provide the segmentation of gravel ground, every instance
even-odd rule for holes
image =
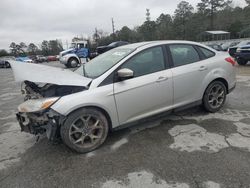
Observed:
[[[237,67],[238,74],[237,78],[238,82],[236,89],[228,96],[226,104],[222,110],[214,114],[205,113],[200,107],[192,108],[176,114],[167,115],[156,120],[118,131],[111,134],[103,146],[94,152],[80,155],[73,152],[62,144],[50,144],[45,137],[36,142],[36,137],[25,133],[21,133],[15,117],[16,106],[23,101],[18,85],[14,83],[11,69],[0,69],[1,78],[0,85],[0,187],[86,187],[125,188],[129,187],[176,188],[198,187],[211,188],[223,187],[228,188],[246,188],[250,186],[250,66]],[[58,67],[64,67],[57,62],[45,64]]]

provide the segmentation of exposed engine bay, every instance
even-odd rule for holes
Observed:
[[[51,84],[37,84],[33,82],[28,81],[24,81],[21,88],[22,94],[26,95],[25,96],[24,100],[35,99],[37,99],[47,97],[59,97],[75,93],[80,92],[86,90],[86,88],[82,86],[67,86]]]
[[[48,138],[53,141],[58,139],[60,136],[59,132],[60,126],[64,123],[65,117],[57,112],[50,108],[54,103],[62,97],[68,95],[76,93],[81,92],[88,89],[92,81],[92,79],[73,72],[69,70],[37,64],[29,63],[23,63],[12,61],[10,62],[16,83],[21,83],[21,90],[24,97],[24,102],[18,106],[18,112],[16,116],[19,123],[22,131],[37,135],[46,133]]]

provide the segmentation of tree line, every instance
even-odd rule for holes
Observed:
[[[126,26],[124,26],[119,30],[109,35],[101,30],[96,30],[92,37],[92,38],[95,43],[90,43],[90,47],[92,51],[98,46],[102,45],[106,45],[114,41],[127,41],[131,43],[143,41],[158,40],[182,40],[201,41],[202,32],[210,30],[224,30],[230,32],[230,38],[241,38],[250,37],[250,0],[245,0],[247,5],[243,8],[239,7],[232,7],[232,0],[201,0],[194,8],[188,1],[181,1],[174,12],[174,15],[161,13],[156,20],[151,20],[150,15],[150,9],[147,9],[145,22],[143,24],[132,29]],[[4,50],[0,50],[0,56],[9,55],[17,56],[24,55],[33,55],[37,54],[46,55],[58,55],[63,49],[61,42],[57,40],[52,40],[48,41],[44,40],[39,47],[33,43],[27,45],[22,42],[18,44],[13,42],[9,46],[10,50],[10,54]]]
[[[178,4],[173,16],[162,13],[155,21],[151,20],[149,11],[147,9],[146,20],[143,24],[132,29],[126,26],[125,26],[114,34],[108,35],[104,35],[102,30],[96,32],[93,36],[94,39],[98,45],[106,45],[117,40],[127,41],[132,43],[134,42],[156,40],[184,40],[201,41],[202,39],[201,35],[204,31],[219,30],[229,31],[231,39],[238,38],[250,37],[250,0],[245,0],[248,6],[242,7],[232,7],[232,0],[201,0],[194,8],[188,1],[182,1]]]
[[[51,55],[58,55],[62,50],[63,52],[63,47],[60,41],[56,40],[48,40],[50,41],[44,40],[39,47],[33,43],[30,43],[27,45],[23,42],[18,43],[12,42],[9,47],[10,51],[9,53],[5,50],[0,50],[0,57],[3,56],[11,55],[12,56],[23,56],[42,55],[46,56]]]

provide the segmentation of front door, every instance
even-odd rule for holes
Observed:
[[[172,71],[166,68],[165,59],[163,54],[163,50],[160,46],[145,50],[132,57],[131,59],[124,63],[120,69],[125,68],[131,69],[134,73],[134,78],[114,83],[114,93],[120,124],[128,123],[163,111],[172,108],[173,102]]]

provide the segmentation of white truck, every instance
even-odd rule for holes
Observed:
[[[88,41],[78,41],[76,42],[72,42],[71,45],[70,49],[60,52],[59,57],[60,63],[64,64],[67,68],[74,68],[83,63],[87,62],[87,58],[88,58],[90,54],[88,46]]]

